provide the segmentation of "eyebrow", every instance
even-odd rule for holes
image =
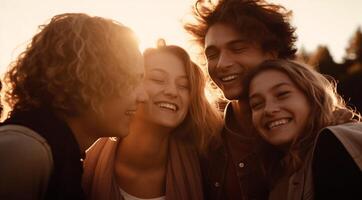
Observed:
[[[153,71],[157,71],[165,74],[169,74],[167,72],[161,69],[155,68],[157,69],[151,69],[151,73]],[[188,80],[188,76],[186,75],[182,75],[177,77],[178,78],[183,78]]]
[[[280,83],[279,83],[270,88],[272,90],[273,90],[279,87],[286,85],[289,86],[287,85],[292,85],[288,82],[282,82]],[[253,93],[255,94],[251,94],[249,97],[249,99],[255,98],[258,94],[259,93]]]
[[[189,81],[189,78],[188,80],[187,76],[182,75],[182,76],[177,77],[177,79],[186,79],[184,80]]]
[[[161,72],[166,73],[164,70],[156,68],[149,70],[152,71],[157,71]]]
[[[228,46],[240,43],[246,43],[244,44],[248,43],[247,40],[243,39],[234,39],[236,40],[232,40],[226,43],[226,46]],[[205,52],[213,48],[217,48],[216,47],[215,45],[210,45],[206,47],[204,51]]]

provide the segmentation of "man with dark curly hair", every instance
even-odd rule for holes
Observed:
[[[11,110],[9,117],[0,127],[0,199],[85,199],[81,186],[82,166],[85,150],[90,147],[99,137],[123,137],[128,134],[129,124],[138,104],[148,100],[142,85],[143,70],[143,59],[132,31],[128,28],[115,21],[98,17],[92,17],[85,14],[75,13],[68,13],[54,16],[48,25],[41,26],[40,32],[35,35],[27,48],[10,67],[9,71],[5,75],[4,83],[8,86],[5,92],[5,100]]]
[[[231,101],[225,108],[225,125],[221,135],[222,140],[210,144],[208,155],[201,158],[205,195],[207,199],[266,199],[268,195],[268,186],[261,174],[262,170],[258,158],[256,134],[252,130],[251,124],[247,116],[247,107],[244,101],[240,99],[243,88],[242,81],[246,72],[265,60],[276,58],[291,59],[295,57],[296,48],[294,44],[296,40],[294,33],[295,29],[289,23],[290,12],[286,11],[284,7],[268,3],[262,0],[232,0],[208,1],[198,0],[195,5],[193,15],[195,20],[184,25],[185,29],[192,35],[205,54],[209,74],[214,83],[221,89],[226,99]]]

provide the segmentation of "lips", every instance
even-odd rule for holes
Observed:
[[[230,82],[235,80],[239,78],[240,76],[240,74],[231,74],[224,76],[220,77],[220,80],[223,82]]]
[[[179,107],[178,105],[172,102],[167,102],[164,101],[160,102],[156,102],[155,104],[159,107],[163,109],[166,109],[174,112],[178,111]]]
[[[127,110],[125,114],[129,116],[133,116],[135,114],[136,110]]]
[[[282,118],[280,119],[279,119],[267,122],[265,126],[270,130],[284,125],[289,123],[291,120],[291,118]]]

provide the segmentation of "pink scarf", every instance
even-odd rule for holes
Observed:
[[[123,199],[114,175],[114,163],[116,151],[119,141],[118,139],[102,138],[97,141],[87,152],[86,158],[84,162],[83,185],[84,190],[88,199],[93,200],[121,200]],[[166,200],[199,200],[203,199],[201,176],[198,157],[196,151],[192,148],[183,144],[172,137],[170,139],[167,169],[166,176]]]

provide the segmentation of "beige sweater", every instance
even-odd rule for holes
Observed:
[[[116,153],[116,149],[121,140],[118,139],[104,138],[97,141],[90,149],[87,153],[84,165],[83,185],[87,198],[91,200],[101,200],[105,199],[112,200],[118,200],[123,199],[118,186],[115,180],[114,171],[114,162]],[[166,199],[171,200],[199,200],[203,199],[201,175],[197,153],[194,149],[179,142],[172,138],[170,139],[166,180]]]

